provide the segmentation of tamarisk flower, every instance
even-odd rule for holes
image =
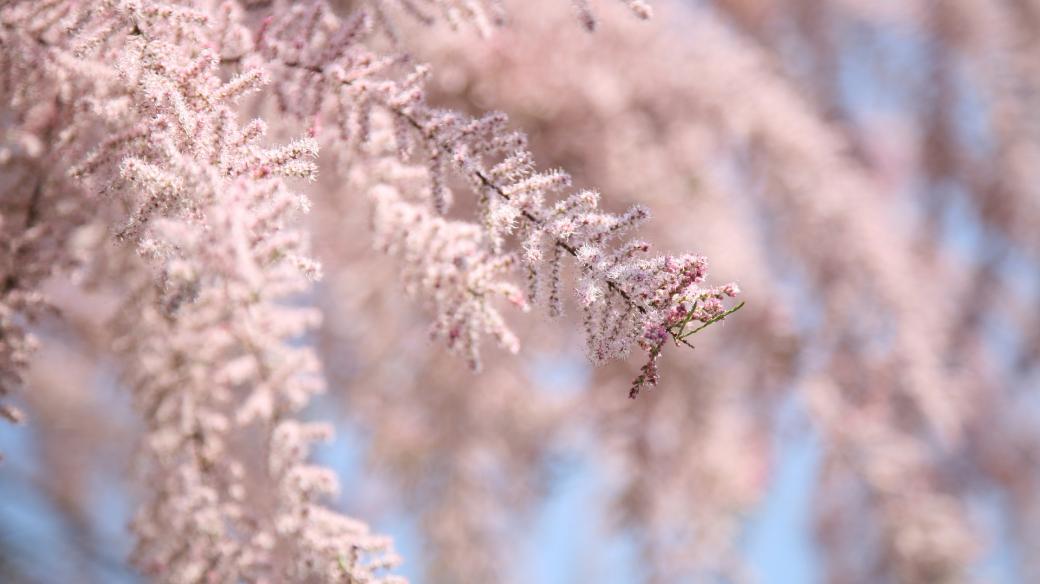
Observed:
[[[326,138],[364,157],[363,145],[372,139],[373,116],[377,113],[388,117],[400,162],[425,165],[428,182],[413,195],[426,198],[433,214],[447,214],[452,206],[451,176],[460,179],[476,199],[480,220],[471,222],[484,232],[478,257],[498,257],[491,265],[511,265],[513,253],[506,249],[507,241],[520,240],[519,263],[528,273],[529,302],[546,304],[552,317],[563,313],[563,259],[570,256],[582,271],[577,290],[586,314],[585,323],[590,357],[597,363],[626,356],[629,347],[661,326],[677,343],[687,343],[685,325],[696,319],[706,325],[722,320],[734,311],[721,310],[721,297],[737,295],[736,285],[706,292],[698,288],[705,276],[706,260],[664,256],[645,258],[649,245],[625,237],[649,218],[649,210],[638,206],[620,215],[600,211],[598,194],[587,190],[564,196],[572,181],[563,170],[536,171],[525,134],[510,129],[506,115],[495,111],[476,118],[428,105],[423,90],[430,69],[418,66],[401,82],[390,76],[403,59],[375,54],[361,43],[374,24],[363,12],[341,20],[322,1],[294,8],[289,14],[264,26],[258,48],[273,64],[278,95],[305,94],[315,99],[278,100],[285,111],[320,128],[322,117],[333,116],[337,132],[326,132]],[[462,343],[471,366],[477,367],[475,332],[489,330],[508,348],[516,344],[512,336],[504,336],[497,312],[481,310],[460,311],[457,306],[434,302],[438,315],[435,330],[445,330],[442,323],[451,322],[444,335],[454,348],[461,334],[471,335]],[[664,344],[644,338],[640,344],[650,360],[633,385],[633,398],[643,386],[657,384],[655,364]]]
[[[570,256],[579,268],[578,299],[589,314],[589,353],[598,361],[620,357],[633,344],[643,344],[653,364],[661,350],[661,329],[678,341],[687,333],[677,314],[693,313],[704,266],[670,272],[669,258],[645,258],[646,244],[625,239],[649,214],[641,206],[619,215],[602,212],[592,191],[570,192],[571,178],[561,170],[537,171],[525,140],[499,112],[473,117],[431,107],[423,97],[429,69],[369,48],[383,17],[356,10],[343,18],[324,1],[247,3],[248,11],[272,11],[273,18],[247,17],[238,3],[111,0],[89,3],[72,0],[16,0],[1,7],[4,64],[17,52],[35,87],[51,87],[61,104],[61,179],[99,227],[118,243],[86,268],[94,281],[108,282],[122,300],[112,327],[122,376],[143,422],[142,470],[150,485],[131,527],[138,538],[133,558],[145,573],[168,582],[307,581],[395,582],[385,571],[398,561],[387,540],[321,504],[339,488],[329,470],[307,463],[311,445],[329,437],[326,428],[297,421],[298,412],[325,386],[311,347],[299,341],[321,321],[318,312],[302,305],[320,271],[297,224],[310,203],[290,187],[291,181],[315,181],[319,143],[332,144],[349,170],[366,174],[378,245],[403,259],[405,289],[427,300],[435,313],[433,332],[477,368],[480,336],[489,335],[512,353],[519,343],[492,302],[498,296],[520,306],[543,301],[551,315],[562,315],[565,294],[563,261]],[[410,169],[411,182],[382,175],[383,159],[365,146],[386,139],[397,164]],[[25,352],[8,328],[21,330],[21,313],[4,321],[3,348],[20,367]],[[272,83],[282,116],[247,122],[246,110],[259,116],[266,104],[253,96]],[[268,124],[281,123],[307,135],[277,147],[266,142]],[[435,6],[480,21],[479,2],[437,2]],[[37,235],[28,223],[7,247],[22,249]],[[529,272],[528,295],[507,278],[514,268]],[[16,273],[16,283],[32,286],[47,274]],[[703,324],[721,315],[702,299]]]
[[[515,256],[489,254],[483,243],[483,233],[478,226],[464,222],[448,221],[419,206],[402,201],[396,190],[387,185],[378,185],[373,190],[375,245],[384,251],[401,257],[405,265],[403,279],[410,294],[422,298],[431,305],[437,317],[431,328],[431,336],[446,339],[450,349],[464,355],[473,369],[479,369],[480,361],[478,346],[480,334],[491,334],[503,349],[515,354],[519,349],[519,341],[506,325],[502,316],[491,303],[492,297],[501,296],[522,310],[529,309],[523,293],[516,285],[497,278],[517,264]]]
[[[38,319],[55,311],[40,289],[47,279],[73,267],[75,263],[69,243],[75,230],[91,218],[91,210],[82,192],[64,176],[61,161],[67,156],[71,130],[71,100],[51,78],[56,65],[55,58],[40,58],[35,49],[40,46],[31,34],[46,24],[46,2],[34,6],[29,3],[6,4],[0,8],[0,118],[0,294],[0,401],[0,418],[16,423],[24,418],[22,411],[6,400],[6,395],[23,388],[25,371],[39,342],[31,329]]]
[[[312,349],[294,342],[320,320],[317,311],[291,303],[321,271],[308,256],[306,239],[294,224],[298,213],[307,209],[307,200],[289,189],[286,178],[314,179],[317,143],[309,137],[271,148],[260,146],[267,126],[257,119],[240,127],[237,110],[243,99],[266,83],[266,70],[254,63],[226,81],[219,69],[219,55],[242,50],[243,29],[234,21],[234,9],[223,9],[224,27],[210,28],[210,13],[188,6],[144,1],[107,1],[88,8],[58,0],[37,4],[22,2],[3,12],[4,21],[34,32],[27,47],[56,63],[51,73],[67,84],[65,95],[78,95],[75,143],[81,154],[65,178],[80,185],[113,217],[116,239],[135,249],[140,261],[92,267],[113,282],[122,278],[132,292],[115,322],[124,376],[145,422],[144,467],[154,486],[132,524],[138,539],[134,557],[143,570],[169,582],[264,580],[393,582],[381,572],[397,562],[387,539],[370,536],[366,526],[322,506],[321,498],[338,490],[331,471],[305,463],[311,443],[328,433],[292,418],[323,385]],[[113,57],[96,75],[79,71],[77,59]]]
[[[450,153],[456,172],[467,179],[479,198],[485,228],[498,246],[509,235],[517,234],[523,241],[521,259],[528,272],[531,301],[546,301],[551,316],[562,314],[562,257],[572,256],[582,273],[577,290],[586,311],[586,340],[594,363],[623,357],[639,332],[648,333],[662,326],[678,343],[699,329],[687,333],[683,327],[675,328],[686,315],[707,325],[719,321],[736,310],[716,310],[722,297],[740,292],[734,284],[705,293],[693,287],[705,280],[706,260],[663,256],[647,259],[642,256],[650,247],[643,241],[621,239],[649,218],[649,211],[638,205],[620,216],[598,210],[598,194],[583,190],[550,205],[546,199],[570,185],[570,177],[561,171],[535,172],[529,162],[531,157],[522,135],[505,129],[505,116],[495,113],[473,120],[452,112],[417,108],[401,113],[441,150]],[[640,344],[648,352],[651,370],[663,344],[655,342]],[[634,388],[656,384],[657,375],[645,375],[634,383]],[[499,158],[489,169],[486,160]]]

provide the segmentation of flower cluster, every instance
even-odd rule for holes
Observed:
[[[88,9],[64,2],[17,3],[3,14],[29,49],[55,61],[71,88],[90,89],[70,105],[77,118],[71,139],[82,155],[66,176],[112,211],[114,237],[135,249],[149,277],[129,276],[132,294],[116,320],[124,372],[147,429],[143,447],[149,480],[155,486],[133,522],[139,543],[134,557],[143,569],[169,582],[232,581],[257,578],[374,581],[396,561],[386,540],[368,535],[367,528],[320,505],[321,498],[335,492],[335,481],[328,470],[304,464],[314,432],[292,418],[323,385],[312,349],[294,342],[319,321],[316,311],[291,303],[321,271],[307,255],[305,236],[293,225],[308,201],[289,189],[286,178],[314,179],[317,144],[308,138],[279,147],[263,147],[266,125],[257,119],[240,126],[237,113],[245,97],[267,83],[265,71],[254,65],[227,79],[220,68],[220,55],[248,49],[249,35],[234,22],[233,4],[225,2],[223,29],[210,27],[210,14],[184,5],[129,1],[106,1]],[[114,64],[99,71],[76,71],[81,59]]]
[[[489,254],[483,243],[483,233],[478,226],[466,222],[448,221],[421,206],[403,201],[394,188],[387,185],[378,185],[372,189],[375,246],[385,252],[399,256],[405,265],[402,277],[408,293],[425,300],[437,316],[431,328],[431,335],[436,338],[444,338],[452,350],[464,355],[473,370],[479,369],[479,339],[482,334],[490,334],[504,350],[514,353],[519,350],[519,342],[491,301],[500,296],[523,310],[529,308],[523,293],[516,285],[500,278],[517,264],[514,256]]]
[[[581,457],[606,484],[592,512],[612,515],[611,529],[630,533],[646,581],[743,581],[740,534],[789,449],[774,447],[778,436],[810,437],[818,558],[832,581],[958,582],[985,571],[986,542],[1040,550],[1040,443],[1034,387],[1040,374],[1039,127],[1036,15],[1028,2],[816,0],[654,0],[657,22],[642,22],[643,2],[575,0],[0,0],[0,393],[0,418],[30,420],[31,431],[10,428],[5,479],[28,469],[64,525],[85,526],[96,520],[95,478],[104,475],[106,494],[140,501],[133,529],[139,573],[157,581],[380,581],[397,559],[387,540],[325,505],[336,492],[335,478],[308,455],[329,429],[303,420],[340,407],[379,469],[344,489],[357,514],[404,503],[427,547],[424,579],[464,584],[508,581],[516,552],[516,530],[537,504],[560,455]],[[106,529],[71,529],[55,535],[76,549],[28,544],[0,569],[2,580],[109,580],[87,571],[109,544]],[[736,287],[711,285],[700,254],[651,255],[645,239],[665,249],[695,249],[751,293],[747,309],[708,339],[692,336],[736,309]],[[642,363],[610,363],[588,371],[568,349],[582,327],[589,359],[597,365],[636,351]],[[573,326],[550,327],[512,311],[512,302],[570,316]],[[140,490],[120,480],[131,446],[139,445]],[[443,344],[483,370],[476,378],[455,360],[437,358]],[[1012,570],[1040,582],[1037,559],[1022,555]],[[664,364],[666,346],[689,344],[698,352]],[[306,413],[299,409],[326,385],[334,394]],[[419,342],[429,324],[440,343]],[[663,391],[625,401],[656,383]],[[521,338],[528,357],[511,356]]]
[[[689,257],[645,257],[649,245],[625,236],[650,217],[647,209],[637,206],[620,216],[600,210],[598,194],[586,190],[564,196],[572,181],[563,170],[536,171],[524,134],[510,129],[506,115],[496,112],[477,117],[430,106],[423,97],[428,67],[413,67],[402,82],[391,76],[406,60],[376,54],[359,42],[372,31],[373,22],[362,14],[341,20],[320,2],[302,6],[263,29],[260,51],[276,64],[275,82],[281,96],[294,93],[302,86],[308,98],[292,101],[280,99],[283,110],[321,129],[324,119],[333,118],[335,130],[324,133],[338,147],[357,151],[372,138],[373,116],[378,113],[388,118],[400,162],[425,166],[428,186],[419,190],[427,195],[429,210],[442,216],[450,211],[455,197],[451,185],[456,179],[473,194],[479,211],[480,245],[496,266],[512,265],[516,254],[528,275],[528,298],[531,303],[545,302],[552,316],[563,314],[563,259],[572,258],[581,272],[577,293],[584,310],[589,354],[597,363],[625,356],[629,347],[642,337],[649,361],[633,386],[633,398],[641,387],[657,384],[655,362],[665,344],[650,340],[661,327],[678,343],[685,342],[685,325],[694,320],[708,325],[724,318],[730,312],[715,309],[721,297],[737,295],[737,287],[729,284],[725,294],[701,290],[706,265],[703,258],[677,270],[675,266],[690,263]],[[475,333],[490,332],[510,349],[516,344],[495,310],[458,311],[455,304],[438,303],[437,323],[452,322],[445,335],[454,347],[465,330],[463,346],[471,364],[477,365]],[[412,254],[410,272],[421,272],[428,256]],[[507,241],[519,240],[521,250],[507,251]],[[470,292],[455,290],[456,298]]]
[[[538,171],[523,136],[499,112],[475,117],[431,106],[423,95],[431,72],[399,54],[379,54],[375,36],[392,28],[379,2],[342,16],[323,0],[245,7],[234,1],[164,2],[159,0],[45,1],[17,0],[0,7],[0,56],[28,78],[12,100],[26,133],[5,137],[4,157],[22,144],[29,169],[46,157],[66,164],[32,171],[49,179],[4,202],[0,302],[0,360],[18,375],[32,345],[23,327],[40,302],[36,288],[53,269],[73,263],[61,246],[88,220],[112,235],[116,248],[99,251],[83,272],[114,289],[122,302],[112,323],[119,365],[143,423],[142,468],[151,487],[132,525],[138,539],[134,559],[146,573],[168,582],[305,581],[395,582],[387,573],[398,561],[387,540],[321,503],[339,490],[332,472],[307,462],[312,443],[329,438],[327,427],[299,422],[299,411],[326,386],[312,347],[301,340],[321,322],[318,311],[303,305],[321,271],[300,225],[311,202],[293,190],[317,181],[319,144],[331,145],[349,185],[363,185],[372,209],[376,246],[400,258],[405,289],[426,302],[435,313],[432,331],[477,369],[481,336],[491,336],[510,353],[520,346],[495,304],[502,299],[526,311],[529,302],[543,302],[554,317],[564,312],[564,260],[575,263],[590,355],[597,363],[620,357],[635,343],[650,357],[638,387],[657,383],[655,363],[667,337],[683,343],[693,321],[707,325],[727,316],[719,301],[737,288],[702,289],[706,263],[697,256],[647,258],[648,244],[627,238],[650,214],[640,206],[620,215],[604,212],[592,191],[569,192],[572,179],[562,171]],[[481,29],[501,20],[498,2],[433,2],[452,21],[471,20]],[[512,271],[527,271],[528,291],[507,278]],[[35,108],[30,95],[42,89],[51,102]],[[276,105],[281,115],[245,120]],[[645,18],[646,4],[631,0],[630,9]],[[59,200],[56,211],[40,209],[49,196]],[[576,2],[583,19],[592,23],[587,4]],[[422,16],[420,3],[405,3],[406,10]],[[280,140],[304,128],[305,138]],[[471,220],[453,217],[475,209]]]

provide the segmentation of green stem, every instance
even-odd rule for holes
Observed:
[[[741,309],[746,303],[742,302],[728,311],[724,312],[704,323],[704,324],[688,333],[680,336],[680,339],[684,339],[727,317]]]

